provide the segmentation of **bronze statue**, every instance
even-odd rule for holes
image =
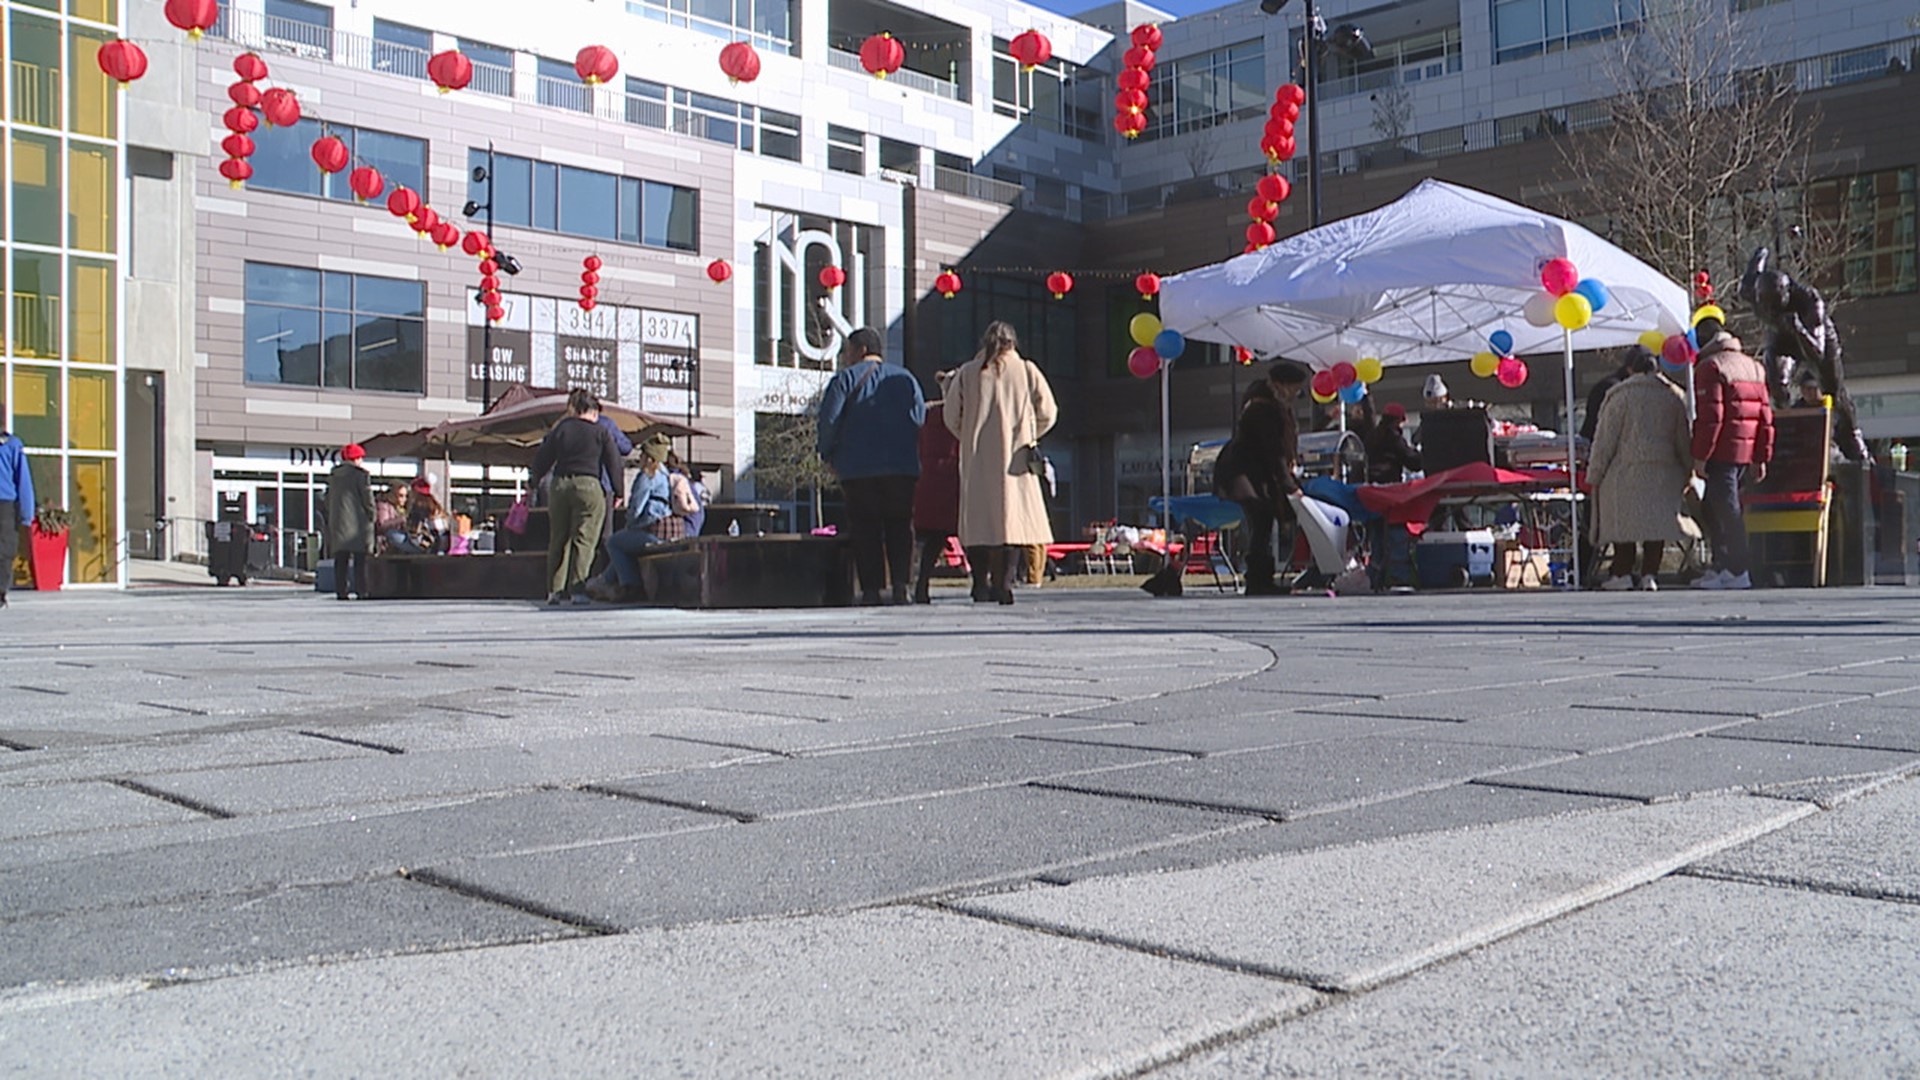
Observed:
[[[1772,399],[1776,408],[1787,407],[1795,365],[1804,365],[1817,374],[1822,392],[1832,398],[1835,417],[1834,440],[1847,459],[1858,462],[1869,458],[1853,402],[1845,386],[1839,337],[1820,292],[1813,286],[1797,282],[1785,272],[1769,269],[1770,251],[1765,246],[1756,249],[1737,293],[1768,329],[1762,359],[1770,370]]]

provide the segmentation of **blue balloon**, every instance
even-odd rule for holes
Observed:
[[[1171,329],[1164,329],[1155,337],[1153,345],[1155,351],[1166,361],[1176,361],[1184,351],[1186,343],[1183,335]]]
[[[1490,335],[1489,342],[1493,352],[1500,356],[1511,355],[1514,345],[1514,338],[1510,333],[1504,330],[1497,330]]]
[[[1367,396],[1367,388],[1365,384],[1357,382],[1339,390],[1338,395],[1340,400],[1348,404],[1354,404],[1359,402]]]
[[[1688,330],[1685,336],[1688,343],[1697,351],[1699,347],[1697,328]]]
[[[1574,292],[1584,296],[1589,302],[1593,311],[1598,312],[1604,309],[1610,300],[1610,292],[1603,283],[1595,279],[1588,278],[1580,280],[1575,287]]]

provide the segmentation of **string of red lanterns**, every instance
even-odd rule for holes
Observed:
[[[1116,112],[1113,123],[1115,130],[1128,140],[1136,139],[1147,127],[1145,112],[1149,101],[1147,92],[1151,82],[1151,72],[1156,63],[1155,52],[1163,41],[1162,33],[1153,24],[1142,24],[1131,31],[1132,46],[1123,53],[1123,69],[1116,78],[1118,89],[1114,101]]]
[[[1306,91],[1297,84],[1287,83],[1276,89],[1274,102],[1269,111],[1269,119],[1263,131],[1260,147],[1270,161],[1276,163],[1293,158],[1296,150],[1294,135],[1295,126],[1306,97]]]
[[[591,312],[596,307],[600,277],[599,272],[603,265],[603,261],[598,256],[590,254],[583,259],[582,266],[579,307],[584,311]]]
[[[102,43],[96,52],[96,62],[103,73],[117,82],[122,88],[144,76],[149,66],[148,57],[138,45],[131,41],[121,39]]]

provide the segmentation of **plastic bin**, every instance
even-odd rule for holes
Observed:
[[[1422,536],[1414,551],[1416,575],[1421,588],[1445,588],[1459,584],[1460,571],[1464,570],[1468,581],[1474,583],[1489,583],[1494,577],[1494,537],[1491,530],[1473,530],[1462,532],[1428,532]]]

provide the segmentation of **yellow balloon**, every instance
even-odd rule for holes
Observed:
[[[1563,327],[1569,330],[1579,330],[1585,328],[1591,321],[1593,312],[1591,302],[1583,295],[1571,292],[1562,296],[1555,302],[1554,313],[1556,321]]]
[[[1317,403],[1324,404],[1332,402],[1336,400],[1338,395],[1322,395],[1317,391],[1310,390],[1311,397]]]
[[[1664,347],[1665,337],[1657,330],[1650,330],[1640,335],[1638,341],[1641,346],[1658,356]]]
[[[1499,359],[1493,352],[1483,351],[1476,354],[1471,358],[1470,367],[1473,374],[1482,378],[1493,377],[1497,371]]]
[[[1724,324],[1726,320],[1725,312],[1715,304],[1706,304],[1695,310],[1691,318],[1691,326],[1697,326],[1703,319],[1712,318]]]
[[[1361,383],[1370,385],[1378,381],[1383,377],[1384,369],[1382,362],[1378,358],[1370,357],[1364,357],[1355,364],[1356,376]]]
[[[1158,317],[1150,313],[1142,313],[1134,316],[1129,322],[1129,332],[1132,339],[1138,346],[1151,347],[1154,343],[1155,339],[1163,330],[1162,322]]]

